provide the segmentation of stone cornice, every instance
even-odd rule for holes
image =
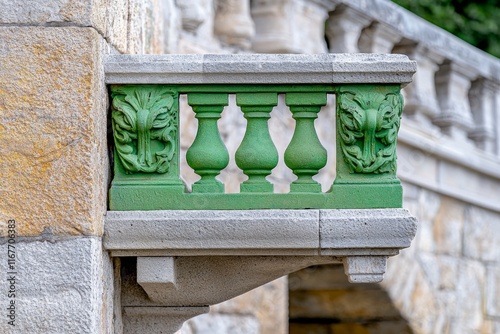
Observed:
[[[107,84],[270,84],[313,84],[378,83],[400,83],[404,86],[411,81],[416,68],[416,63],[404,55],[390,54],[386,55],[378,54],[328,54],[306,55],[280,54],[247,54],[225,55],[207,54],[203,55],[111,55],[106,58],[104,66]]]
[[[283,255],[306,256],[358,256],[377,255],[388,256],[397,254],[400,249],[408,247],[416,230],[415,219],[404,209],[324,209],[320,210],[189,210],[145,211],[109,211],[106,218],[104,244],[107,250],[115,256],[237,256],[253,255],[266,256]]]

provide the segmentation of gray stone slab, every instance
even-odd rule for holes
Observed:
[[[209,210],[192,211],[172,210],[168,211],[109,211],[106,218],[104,243],[107,250],[195,250],[209,253],[215,250],[271,249],[319,249],[319,215],[318,210]]]
[[[105,61],[106,83],[111,84],[145,84],[149,83],[178,84],[307,84],[311,83],[324,84],[359,83],[399,83],[406,84],[410,82],[416,69],[416,63],[404,55],[388,54],[324,54],[308,55],[286,54],[207,54],[203,55],[109,55]]]
[[[362,249],[395,248],[397,249],[409,247],[412,240],[416,232],[416,220],[406,209],[362,209],[358,210],[320,210],[320,241],[321,249]]]
[[[112,268],[107,253],[103,252],[101,239],[96,237],[67,237],[51,241],[30,241],[28,237],[15,243],[16,259],[14,267],[8,268],[6,256],[4,261],[0,261],[0,271],[4,274],[0,284],[1,295],[0,301],[5,315],[0,323],[0,333],[61,333],[88,334],[101,333],[104,328],[111,329],[112,315],[112,286],[109,282],[112,276]],[[16,312],[15,327],[9,326],[6,309],[11,300],[15,300]],[[7,243],[1,243],[0,248],[7,257]],[[12,289],[15,296],[8,297],[7,292]],[[8,276],[16,276],[12,282],[7,281]],[[15,282],[14,287],[10,286]]]

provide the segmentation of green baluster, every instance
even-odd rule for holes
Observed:
[[[192,145],[188,150],[186,156],[187,162],[190,167],[194,169],[195,173],[201,176],[200,180],[193,184],[193,192],[224,192],[224,185],[214,178],[228,165],[229,157],[226,147],[222,141],[218,130],[217,123],[221,116],[224,106],[228,106],[228,94],[189,93],[188,96],[188,103],[193,109],[198,120],[198,128],[196,137]]]
[[[327,101],[326,93],[286,93],[286,103],[290,108],[296,123],[294,134],[290,143],[285,152],[284,158],[286,164],[298,178],[290,186],[290,192],[321,192],[321,185],[311,178],[317,174],[319,170],[325,166],[327,161],[327,152],[318,139],[314,126],[314,121],[322,106],[326,105]]]
[[[242,142],[235,155],[236,164],[243,170],[243,173],[249,177],[247,181],[243,182],[240,187],[241,192],[273,192],[273,185],[266,180],[266,176],[270,175],[272,169],[278,164],[278,153],[270,136],[268,126],[268,120],[273,107],[277,105],[277,93],[239,93],[236,97],[237,106],[240,106],[247,121],[246,131]]]

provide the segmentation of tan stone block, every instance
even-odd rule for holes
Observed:
[[[433,233],[435,245],[435,250],[437,253],[448,254],[458,256],[462,253],[463,225],[464,225],[464,211],[465,209],[463,203],[457,201],[447,197],[442,197],[439,209],[433,221]]]
[[[441,205],[441,196],[431,191],[421,189],[419,199],[419,209],[416,213],[418,224],[417,233],[414,244],[421,251],[433,252],[436,248],[434,237],[434,224],[433,222],[438,212]]]
[[[69,25],[83,27],[93,27],[98,31],[115,47],[122,52],[126,52],[128,31],[127,32],[128,6],[128,0],[41,0],[27,1],[21,4],[16,0],[0,0],[0,23],[11,24],[23,24],[43,26],[46,25]]]
[[[412,328],[418,333],[430,333],[434,327],[434,324],[439,316],[439,303],[436,299],[435,294],[425,276],[419,271],[415,273],[413,288],[410,297],[405,306],[403,313],[408,316]]]
[[[472,206],[466,211],[466,217],[464,225],[464,235],[467,236],[464,240],[464,255],[468,257],[484,261],[490,261],[499,262],[500,260],[500,237],[500,214],[495,212]]]
[[[490,266],[487,270],[487,283],[485,291],[486,305],[486,312],[487,316],[496,318],[500,320],[500,266],[498,265],[496,266]]]
[[[18,236],[36,236],[44,231],[59,235],[100,234],[106,207],[106,189],[108,173],[106,110],[107,98],[101,65],[103,40],[93,28],[60,27],[56,28],[28,27],[1,27],[0,32],[0,88],[0,151],[1,181],[0,224],[5,224],[8,219],[16,219]],[[1,234],[5,233],[6,228],[0,228]]]

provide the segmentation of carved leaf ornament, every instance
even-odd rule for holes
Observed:
[[[396,158],[395,154],[397,137],[400,124],[403,103],[401,94],[397,93],[380,94],[375,92],[362,94],[349,91],[345,91],[337,95],[339,106],[339,121],[338,130],[341,138],[340,145],[345,160],[351,173],[396,173]]]
[[[175,153],[175,149],[177,126],[177,113],[174,106],[174,101],[176,97],[176,93],[165,88],[159,87],[135,87],[131,89],[124,89],[113,92],[113,100],[112,123],[116,149],[119,159],[127,173],[143,172],[150,173],[154,172],[165,173],[169,171],[170,163]]]

